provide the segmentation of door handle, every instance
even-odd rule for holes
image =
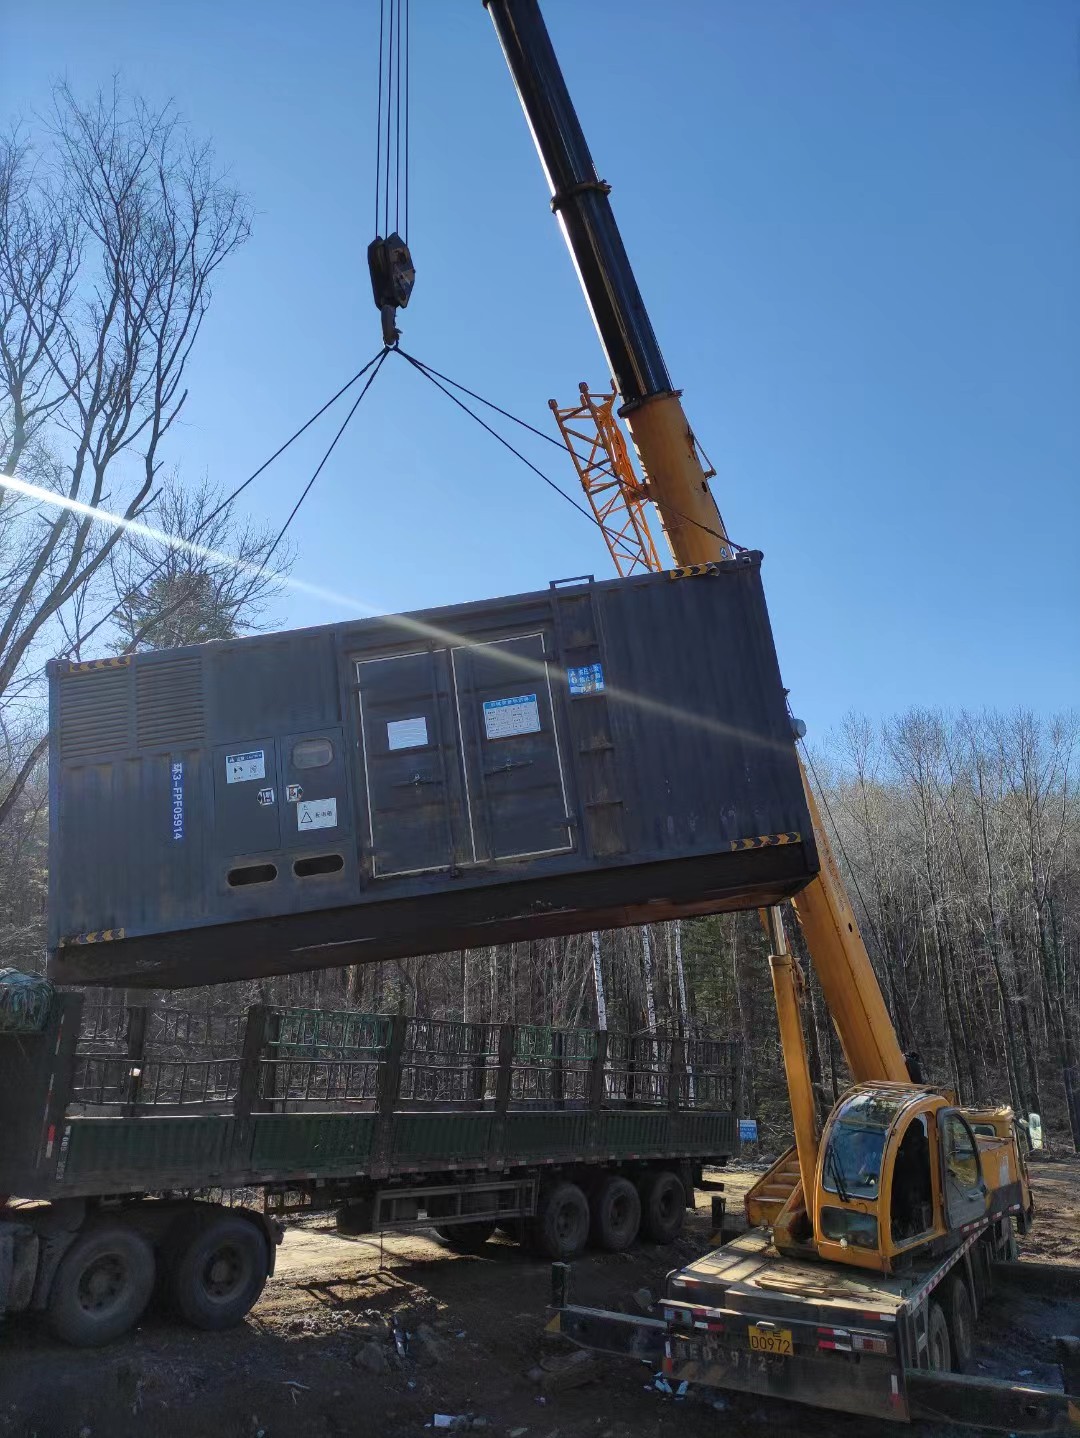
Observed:
[[[507,759],[503,764],[484,769],[485,776],[490,776],[495,774],[508,772],[518,768],[531,766],[535,761],[529,760],[519,760]]]
[[[399,781],[392,786],[395,787],[402,787],[417,788],[428,785],[441,785],[444,781],[439,777],[424,777],[417,773],[407,780]]]

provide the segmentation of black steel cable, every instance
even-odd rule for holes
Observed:
[[[437,378],[468,395],[533,434],[563,451],[564,447],[562,442],[453,379],[442,374],[430,366],[404,351],[399,351],[430,378]],[[686,523],[702,530],[739,552],[748,552],[746,547],[732,540],[729,536],[698,521],[676,509],[669,502],[665,507]]]
[[[196,529],[195,534],[198,533],[245,489],[344,394],[378,361],[385,351],[381,350],[370,360],[299,428],[257,469],[224,499]]]
[[[404,204],[403,208],[404,218],[404,228],[402,232],[406,245],[408,244],[409,219],[409,167],[410,153],[409,149],[410,129],[410,0],[404,0],[405,10],[405,37],[404,41],[405,57],[405,125]]]
[[[401,350],[399,345],[399,351],[408,359],[431,375],[461,391],[482,404],[561,450],[565,448],[562,442],[472,390],[463,384],[443,374],[432,367]]]
[[[389,194],[391,155],[390,119],[391,113],[391,93],[393,80],[394,58],[394,0],[389,0],[389,26],[387,66],[387,138],[385,160],[384,206],[384,236],[389,233]]]
[[[302,425],[267,459],[216,506],[195,528],[189,538],[193,540],[256,479],[372,367],[386,354],[385,347],[373,357]],[[132,591],[90,627],[80,638],[83,643],[108,622],[138,591]],[[140,588],[149,583],[167,563],[169,555],[167,554],[140,579]]]
[[[361,400],[375,382],[375,378],[391,350],[384,346],[372,361],[375,366],[357,397],[352,403],[352,408],[341,422],[338,432],[330,442],[325,454],[315,467],[315,471],[301,491],[301,496],[289,511],[289,517],[278,531],[278,536],[266,552],[266,557],[259,566],[259,570],[252,581],[253,588],[280,543],[285,536],[290,524],[296,517],[303,502],[311,492],[311,487],[321,474],[326,462],[337,447],[338,441],[348,428],[348,423],[360,407]],[[250,589],[243,593],[245,599]]]
[[[396,90],[395,151],[395,231],[400,233],[401,165],[401,81],[402,61],[401,0],[395,0],[397,11],[397,34],[398,38],[397,51]]]
[[[603,532],[603,526],[597,517],[578,502],[506,439],[447,388],[415,358],[398,348],[396,352],[401,354],[413,367],[507,449],[576,510]]]
[[[379,55],[377,109],[377,146],[375,176],[375,220],[374,233],[378,236],[379,228],[380,177],[382,164],[382,100],[384,37],[384,14],[385,0],[380,0],[379,31]]]

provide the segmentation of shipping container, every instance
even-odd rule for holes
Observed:
[[[421,954],[774,903],[799,891],[817,871],[817,858],[760,578],[760,554],[695,570],[604,582],[577,580],[518,597],[92,662],[54,662],[50,669],[50,976],[61,982],[173,987]]]

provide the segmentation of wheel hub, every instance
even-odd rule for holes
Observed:
[[[229,1245],[216,1251],[209,1259],[204,1274],[204,1282],[207,1293],[214,1298],[228,1297],[234,1290],[242,1274],[242,1264],[236,1250]]]
[[[79,1298],[82,1308],[89,1312],[99,1312],[113,1304],[123,1290],[125,1279],[124,1265],[116,1255],[104,1255],[96,1260],[84,1273],[79,1284]]]

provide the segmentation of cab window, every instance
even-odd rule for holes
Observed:
[[[974,1139],[966,1124],[957,1115],[953,1114],[945,1118],[944,1133],[944,1152],[947,1175],[960,1189],[974,1189],[980,1182],[980,1166]]]
[[[835,1193],[844,1201],[850,1198],[876,1199],[879,1189],[879,1179],[885,1134],[883,1130],[841,1121],[833,1125],[823,1165],[823,1185],[827,1191]]]

